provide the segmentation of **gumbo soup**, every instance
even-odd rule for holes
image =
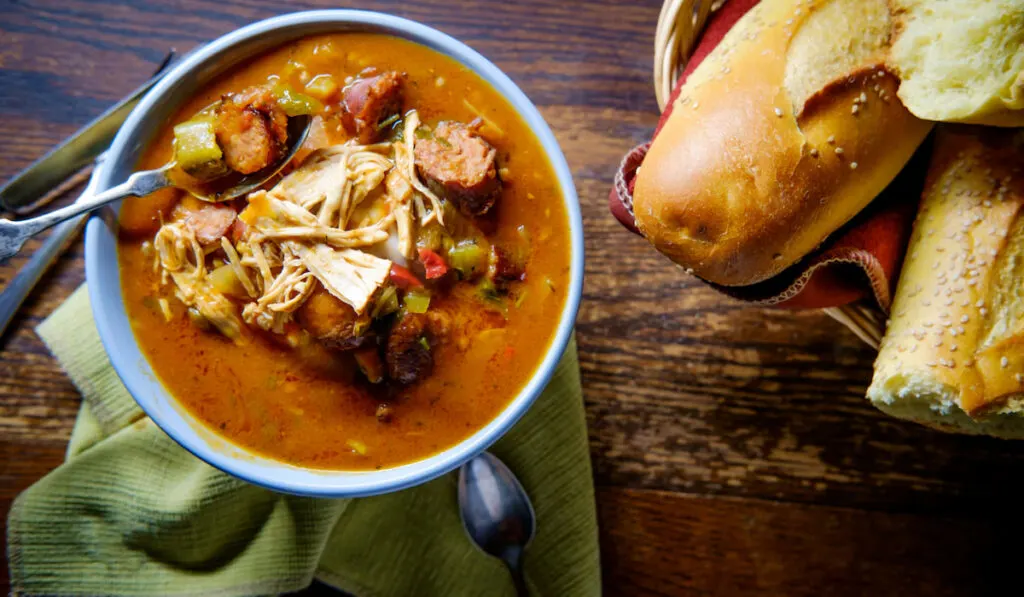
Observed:
[[[384,35],[344,33],[302,39],[252,60],[216,80],[182,107],[141,158],[140,168],[155,168],[175,159],[178,184],[208,198],[230,181],[273,167],[287,151],[290,121],[311,115],[311,131],[293,161],[263,187],[229,202],[207,202],[178,189],[124,202],[120,217],[119,257],[123,292],[133,329],[150,364],[171,395],[212,431],[253,452],[299,466],[341,470],[371,470],[419,460],[460,442],[493,419],[526,385],[550,344],[566,299],[570,257],[569,227],[558,184],[541,145],[508,102],[480,78],[456,62],[422,46]]]

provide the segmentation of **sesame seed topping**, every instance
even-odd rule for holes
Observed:
[[[843,155],[844,151],[842,147],[836,147],[834,151],[835,151],[835,154],[840,156]]]
[[[967,323],[969,322],[969,318],[967,315],[963,315],[960,320],[961,323]]]
[[[836,140],[834,135],[830,135],[827,140],[828,143],[831,144],[835,144]]]
[[[694,102],[692,107],[695,111],[698,108],[699,104],[699,102],[695,101]]]
[[[979,310],[980,315],[984,317],[985,316],[986,316],[988,311],[987,308],[982,307]]]
[[[859,111],[859,105],[855,104],[856,105],[853,105],[851,109],[851,113],[854,115],[857,115]]]
[[[1003,356],[1000,361],[1000,364],[1001,368],[1008,368],[1009,364],[1009,359],[1005,356]]]
[[[1020,373],[1016,373],[1018,374],[1015,374],[1015,380],[1019,383],[1024,383],[1024,374]]]
[[[952,344],[950,347],[950,352],[956,352],[958,349],[958,345],[956,344]]]
[[[778,107],[774,107],[774,111],[777,117],[782,117],[784,114],[783,110]]]
[[[855,162],[851,162],[850,167],[852,169],[857,169],[858,165],[858,163],[854,161]]]
[[[810,151],[810,155],[816,159],[819,155],[819,150],[816,148],[812,148]]]
[[[861,103],[865,103],[867,101],[867,97],[865,93],[863,92],[862,91],[859,97],[859,100]]]
[[[924,364],[929,367],[932,368],[933,368],[937,366],[938,365],[934,362],[928,362]]]

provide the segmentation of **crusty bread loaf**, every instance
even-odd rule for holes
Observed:
[[[921,118],[940,121],[967,122],[1000,126],[1024,126],[1024,0],[893,0],[895,39],[888,62],[901,78],[898,95],[911,112]]]
[[[771,277],[798,261],[866,206],[897,175],[932,126],[912,116],[894,95],[899,81],[883,65],[890,38],[891,22],[886,0],[764,0],[744,16],[685,82],[673,111],[654,142],[637,177],[633,204],[639,230],[662,252],[707,281],[733,286],[753,284]]]
[[[937,136],[932,164],[894,302],[892,316],[875,365],[875,376],[867,394],[871,402],[887,413],[951,431],[1024,438],[1024,170],[1024,131],[944,125]]]

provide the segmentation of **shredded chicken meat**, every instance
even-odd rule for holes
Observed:
[[[414,161],[414,141],[420,122],[415,110],[406,114],[403,138],[391,143],[358,145],[353,142],[316,150],[298,167],[269,190],[250,193],[246,208],[237,216],[246,232],[239,238],[198,239],[189,223],[178,218],[163,224],[155,238],[157,267],[162,270],[165,283],[174,283],[177,299],[200,314],[227,337],[237,340],[244,339],[243,323],[280,335],[318,285],[362,316],[382,287],[388,283],[392,261],[381,254],[401,260],[415,255],[415,229],[436,220],[443,225],[442,201],[419,179]],[[214,252],[238,282],[234,300],[244,299],[241,312],[213,280],[206,258]]]

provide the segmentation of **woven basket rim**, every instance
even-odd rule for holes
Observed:
[[[660,13],[655,36],[653,79],[659,109],[663,111],[700,35],[710,16],[728,0],[665,0]],[[825,313],[848,328],[863,341],[877,350],[885,330],[886,315],[872,302],[862,301],[839,307],[822,309]]]

